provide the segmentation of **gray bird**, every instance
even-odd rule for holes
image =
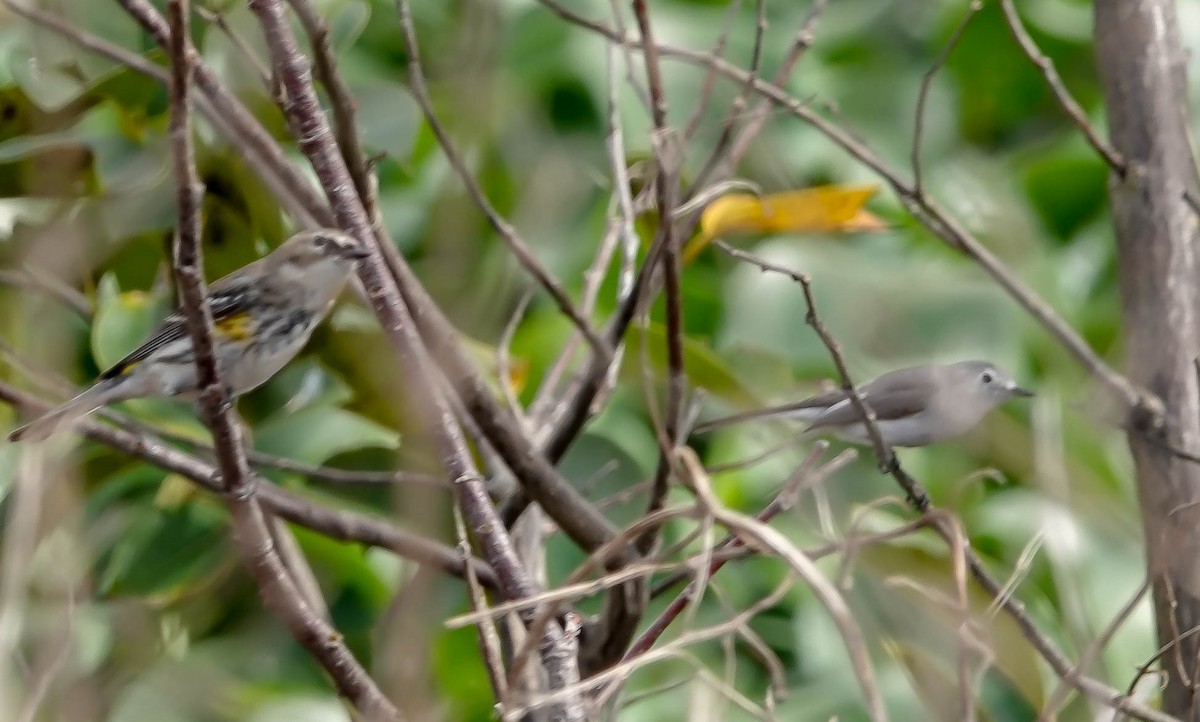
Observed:
[[[894,370],[858,387],[860,396],[875,413],[877,426],[885,442],[892,447],[912,447],[925,446],[964,434],[975,426],[990,411],[1014,397],[1030,397],[1035,394],[1018,386],[1014,380],[989,361],[970,360],[943,365],[926,365]],[[804,433],[827,432],[853,443],[870,443],[870,438],[858,411],[846,392],[839,390],[788,404],[749,411],[706,422],[695,427],[697,434],[751,419],[786,417],[809,423]]]

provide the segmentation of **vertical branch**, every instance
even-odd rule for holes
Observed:
[[[236,546],[257,584],[266,606],[282,619],[295,637],[332,677],[337,688],[368,720],[401,721],[401,714],[381,692],[341,640],[341,635],[308,606],[273,546],[266,519],[255,497],[239,424],[232,412],[228,391],[220,382],[214,349],[212,316],[206,298],[200,246],[200,204],[203,190],[196,173],[192,140],[190,83],[193,70],[188,33],[187,0],[170,0],[168,42],[171,60],[170,91],[170,141],[178,194],[179,224],[174,252],[174,270],[179,288],[181,308],[194,350],[202,417],[213,434],[222,485],[234,527]]]
[[[1145,0],[1139,3],[1099,0],[1095,6],[1096,54],[1105,95],[1113,149],[1125,162],[1126,173],[1110,175],[1110,193],[1117,248],[1118,281],[1121,292],[1128,372],[1132,381],[1145,387],[1165,404],[1158,428],[1135,416],[1130,423],[1129,445],[1134,456],[1160,644],[1175,642],[1179,632],[1200,625],[1200,570],[1195,563],[1200,546],[1200,467],[1172,453],[1165,445],[1186,449],[1200,448],[1200,392],[1193,363],[1200,353],[1200,295],[1197,289],[1200,267],[1195,243],[1196,217],[1181,197],[1200,188],[1191,153],[1188,120],[1178,100],[1187,97],[1184,50],[1181,45],[1174,3],[1169,0]],[[1163,709],[1185,720],[1200,720],[1196,681],[1200,676],[1200,641],[1193,637],[1177,643],[1177,664],[1163,665],[1167,680]]]
[[[222,386],[218,377],[214,340],[212,335],[213,319],[207,300],[202,268],[200,211],[203,189],[195,168],[191,126],[192,103],[190,90],[192,67],[188,52],[187,0],[172,0],[169,4],[170,53],[172,58],[169,87],[171,108],[169,127],[173,167],[177,189],[178,225],[174,247],[174,268],[184,321],[193,343],[201,410],[213,433],[224,491],[233,496],[245,498],[250,495],[250,472],[245,456],[241,426],[233,416],[230,391]]]
[[[659,219],[658,243],[662,246],[661,267],[663,271],[666,300],[666,329],[668,384],[664,426],[665,438],[646,513],[653,513],[663,507],[669,489],[672,449],[678,443],[686,380],[683,356],[683,316],[678,248],[675,242],[673,213],[678,193],[677,172],[681,165],[682,150],[667,121],[667,108],[657,47],[655,43],[646,0],[633,0],[633,10],[645,50],[644,59],[651,102],[655,153],[657,165],[656,190]],[[643,555],[653,548],[658,533],[649,533],[638,539],[637,546]]]

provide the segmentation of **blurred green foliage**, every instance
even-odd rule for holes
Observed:
[[[1031,404],[1011,404],[962,441],[902,453],[902,461],[961,522],[972,543],[1001,578],[1017,571],[1015,591],[1050,638],[1076,659],[1140,583],[1144,573],[1128,453],[1081,368],[974,265],[918,226],[886,191],[870,204],[894,230],[856,237],[772,237],[739,241],[812,277],[820,311],[860,379],[910,363],[988,356],[1040,393]],[[62,441],[59,453],[24,462],[18,449],[0,442],[0,488],[6,548],[17,528],[12,491],[18,469],[53,485],[32,553],[18,649],[35,661],[62,625],[64,589],[88,590],[71,600],[70,651],[43,719],[144,720],[331,720],[347,718],[319,670],[260,604],[231,547],[222,508],[175,477],[91,443]],[[28,289],[0,287],[0,339],[34,364],[82,383],[133,346],[172,302],[165,262],[175,212],[166,137],[166,94],[159,84],[8,16],[0,36],[0,268],[26,268],[84,290],[96,308],[87,319]],[[1120,363],[1120,325],[1103,164],[1072,129],[1035,68],[1019,53],[995,3],[986,3],[933,83],[924,121],[922,162],[927,189],[1106,356]],[[611,192],[604,43],[530,1],[415,3],[416,19],[438,111],[491,199],[574,295],[604,232]],[[432,293],[494,373],[490,354],[528,281],[467,197],[405,89],[406,59],[390,0],[322,0],[342,70],[357,95],[364,143],[376,160],[383,221]],[[297,529],[337,626],[402,707],[448,721],[489,719],[492,702],[471,630],[444,631],[441,621],[470,607],[461,583],[416,573],[413,564]],[[259,449],[314,464],[373,470],[432,461],[410,433],[396,361],[364,312],[347,300],[297,363],[241,403]],[[965,1],[840,0],[830,3],[788,90],[836,109],[835,117],[908,175],[918,86],[967,9]],[[807,327],[799,288],[711,250],[684,272],[688,375],[708,396],[706,414],[797,398],[833,374],[827,353]],[[846,567],[828,559],[873,644],[871,650],[893,719],[954,719],[958,620],[939,594],[952,594],[950,552],[931,536],[862,548]],[[631,331],[623,376],[609,403],[561,466],[596,499],[648,478],[658,457],[641,383],[664,373],[661,308],[647,329]],[[786,695],[775,702],[782,720],[866,719],[840,640],[812,595],[799,587],[752,625],[785,665]],[[281,241],[293,227],[235,150],[201,121],[198,160],[205,185],[205,254],[211,278],[239,267]],[[1031,720],[1057,683],[1008,621],[971,593],[977,622],[980,720]],[[775,524],[802,545],[893,526],[910,517],[900,504],[873,503],[898,491],[864,459],[839,474]],[[875,180],[810,126],[774,109],[739,173],[769,190]],[[1033,34],[1098,127],[1104,124],[1084,0],[1031,0],[1019,4]],[[437,491],[332,488],[273,471],[271,480],[338,505],[388,514],[421,533],[452,539],[448,499]],[[194,34],[207,62],[299,160],[257,68],[221,30],[197,19]],[[779,562],[754,559],[723,570],[692,623],[715,624],[769,593],[783,577]],[[516,333],[512,354],[528,366],[522,399],[530,401],[571,328],[539,295]],[[661,40],[698,49],[712,47],[728,7],[722,0],[653,2]],[[766,503],[803,454],[797,450],[713,479],[724,501],[751,514]],[[1121,688],[1155,647],[1150,611],[1145,603],[1105,648],[1092,673]],[[703,684],[695,683],[631,703],[622,720],[688,719],[690,705],[729,720],[745,714]],[[114,4],[57,3],[79,25],[161,65],[164,56]],[[758,424],[694,440],[710,464],[747,458],[795,431],[785,424]],[[713,643],[633,676],[630,695],[695,675],[694,663],[724,675],[723,648]],[[770,1],[763,74],[773,75],[809,4]],[[699,171],[740,88],[720,80],[687,156],[687,173]],[[665,69],[671,123],[685,126],[704,81],[703,70],[668,59]],[[771,679],[748,645],[738,642],[728,683],[752,699],[762,699]],[[203,431],[186,405],[150,401],[125,405],[137,417],[195,437]],[[626,86],[618,108],[630,159],[649,152],[648,119]],[[261,59],[265,52],[252,17],[240,2],[207,2]],[[747,1],[738,9],[726,56],[745,66],[753,43],[754,9]],[[583,556],[557,537],[549,546],[549,577],[561,580]],[[1181,2],[1185,44],[1199,42],[1199,2]],[[1074,698],[1059,719],[1092,720],[1090,705]],[[600,312],[615,307],[615,264],[600,293]],[[614,520],[629,522],[642,507],[640,498],[610,510]],[[609,4],[578,0],[568,5],[598,18]],[[0,689],[21,689],[23,676],[10,666]],[[6,363],[2,377],[31,385],[18,368]],[[667,529],[671,541],[692,528],[682,522]]]

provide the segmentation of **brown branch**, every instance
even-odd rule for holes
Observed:
[[[244,443],[228,391],[221,383],[216,360],[212,315],[207,303],[200,244],[200,205],[203,189],[196,174],[191,133],[191,108],[190,91],[192,68],[189,50],[187,0],[168,0],[171,67],[169,131],[178,197],[179,228],[177,232],[173,266],[180,296],[180,306],[194,350],[201,413],[214,438],[222,486],[233,523],[236,546],[257,584],[265,604],[288,626],[293,635],[325,669],[339,691],[369,720],[402,720],[402,716],[355,659],[336,630],[309,606],[273,546],[267,521],[253,495],[253,483],[244,452]]]
[[[792,507],[804,489],[818,484],[854,459],[854,452],[845,452],[817,469],[816,464],[829,446],[823,441],[815,445],[807,457],[796,470],[784,483],[780,491],[771,502],[754,517],[763,524],[769,523],[778,514]],[[665,631],[686,608],[692,604],[701,588],[701,583],[699,579],[689,583],[650,624],[633,643],[622,658],[622,662],[628,661],[650,650]],[[744,548],[744,542],[736,535],[732,533],[712,547],[713,552]],[[688,572],[680,572],[658,582],[651,593],[653,597],[656,591],[665,591],[692,574]],[[722,568],[732,557],[715,556],[702,570],[709,578]]]
[[[674,232],[673,210],[676,202],[680,154],[672,141],[677,139],[667,121],[667,103],[646,0],[633,0],[633,10],[643,43],[649,49],[644,55],[646,77],[651,101],[655,155],[657,170],[655,183],[659,218],[658,242],[662,247],[661,265],[665,282],[666,304],[668,387],[660,456],[646,512],[650,514],[663,508],[669,488],[669,481],[674,447],[679,443],[679,429],[682,418],[686,379],[683,356],[683,313],[680,282],[680,262]],[[656,533],[649,533],[636,541],[636,548],[644,555],[652,549],[657,539]]]

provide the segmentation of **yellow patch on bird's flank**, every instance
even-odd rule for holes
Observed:
[[[253,330],[253,324],[249,312],[240,312],[215,320],[215,327],[222,339],[240,341],[249,338]]]
[[[120,368],[119,373],[121,375],[126,375],[132,372],[140,363],[140,361],[134,361],[126,364]]]

